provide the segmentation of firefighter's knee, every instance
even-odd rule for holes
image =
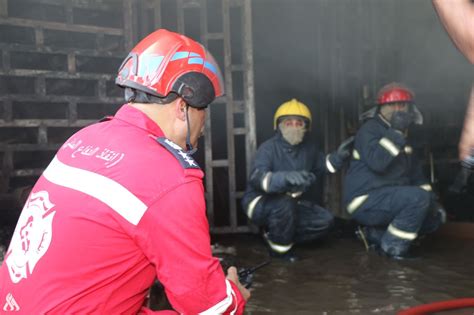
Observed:
[[[421,212],[428,212],[431,202],[431,193],[422,189],[418,187],[412,187],[407,193],[407,198],[410,204],[417,208]]]
[[[419,188],[418,187],[417,191],[415,203],[416,203],[420,210],[425,212],[428,213],[430,207],[431,201],[431,193]]]
[[[271,213],[270,216],[274,218],[285,220],[291,219],[289,218],[294,216],[294,212],[296,205],[294,199],[286,195],[283,195],[272,198],[271,202],[267,202],[265,206],[268,208]]]

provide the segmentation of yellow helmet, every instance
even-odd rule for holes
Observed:
[[[287,116],[299,116],[309,120],[309,124],[312,122],[312,118],[311,113],[308,107],[294,98],[280,105],[275,113],[274,118],[274,130],[276,130],[278,121],[280,117]]]

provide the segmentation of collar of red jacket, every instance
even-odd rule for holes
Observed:
[[[127,104],[125,104],[118,110],[114,117],[114,118],[125,122],[145,130],[153,135],[157,137],[165,136],[163,132],[159,126],[151,119],[144,113],[137,109]]]

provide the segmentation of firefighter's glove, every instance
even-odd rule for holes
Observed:
[[[270,193],[300,192],[306,191],[309,186],[315,181],[316,177],[315,175],[306,171],[280,171],[272,174],[268,188],[263,190]]]
[[[300,172],[305,179],[304,186],[310,186],[315,182],[316,178],[316,177],[313,173],[306,171],[300,171]]]
[[[407,112],[399,111],[395,111],[392,115],[390,122],[392,128],[398,131],[403,132],[412,124],[413,120],[413,118],[411,114]]]
[[[311,186],[316,180],[316,175],[314,173],[305,171],[302,171],[304,175],[306,178],[306,183],[304,183],[308,186]]]
[[[302,173],[305,171],[287,171],[285,175],[285,179],[288,184],[292,186],[300,186],[304,185],[307,181],[307,179],[306,174]]]
[[[344,161],[349,158],[352,154],[352,152],[354,144],[354,136],[351,136],[342,142],[339,146],[336,153],[341,160]]]
[[[289,191],[292,192],[303,192],[307,190],[314,182],[316,180],[316,176],[312,173],[305,171],[289,171],[286,176],[287,182],[290,186]]]

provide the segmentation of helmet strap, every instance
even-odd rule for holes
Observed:
[[[190,125],[188,111],[189,106],[187,104],[186,106],[186,118],[187,126],[186,145],[186,149],[188,154],[192,155],[197,152],[197,148],[193,148],[193,147],[190,140]]]
[[[168,94],[168,95],[164,97],[160,97],[152,95],[143,91],[128,87],[126,87],[124,92],[125,94],[125,98],[126,102],[130,103],[161,104],[167,104],[173,101],[178,98],[177,94],[172,92]]]

